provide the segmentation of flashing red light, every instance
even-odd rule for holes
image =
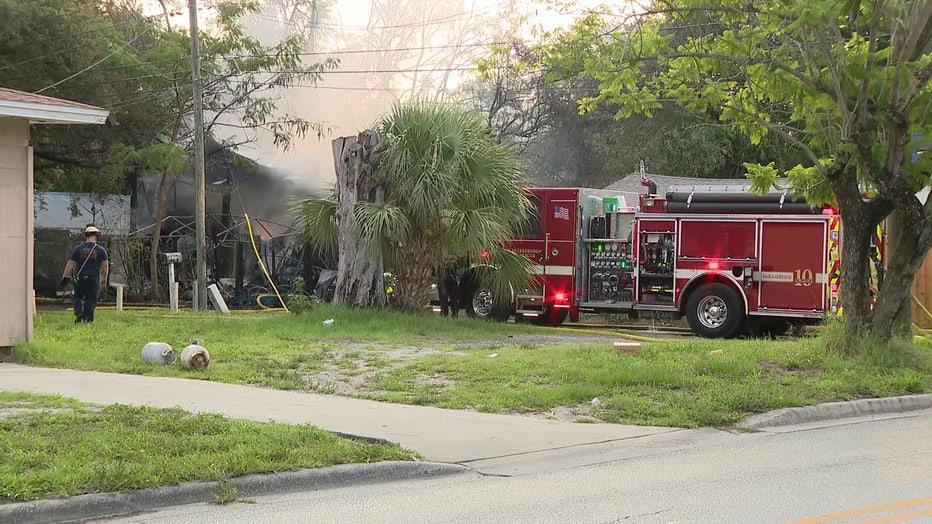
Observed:
[[[711,270],[718,270],[719,268],[719,262],[716,260],[712,260],[714,261],[710,261],[707,265],[707,268]]]
[[[480,255],[481,258],[486,259],[490,258],[492,256],[491,255],[490,251],[486,249]]]
[[[561,302],[565,300],[566,298],[565,294],[561,292],[557,292],[556,294],[555,292],[554,298],[556,302]]]

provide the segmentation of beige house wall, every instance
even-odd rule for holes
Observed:
[[[29,121],[22,119],[0,118],[0,268],[4,268],[0,276],[0,347],[12,346],[19,342],[32,339],[33,327],[33,298],[32,294],[33,270],[33,190],[32,153],[28,145]]]

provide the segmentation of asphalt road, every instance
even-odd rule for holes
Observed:
[[[842,421],[823,428],[814,425],[780,428],[764,433],[737,434],[706,430],[647,436],[625,444],[616,443],[558,450],[543,454],[482,461],[474,466],[483,473],[267,497],[221,506],[203,504],[178,507],[118,520],[122,522],[168,523],[293,522],[403,523],[506,522],[641,523],[700,522],[770,523],[804,519],[799,522],[932,522],[932,410],[910,414]]]

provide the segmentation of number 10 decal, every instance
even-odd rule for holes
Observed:
[[[813,272],[811,269],[796,269],[794,272],[794,279],[793,281],[795,286],[803,286],[807,287],[812,285],[814,283]]]

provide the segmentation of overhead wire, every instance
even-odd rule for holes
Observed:
[[[96,66],[109,59],[121,52],[131,45],[137,40],[146,34],[152,28],[150,28],[131,39],[125,44],[116,50],[81,70],[57,82],[47,86],[34,92],[34,94],[40,94],[43,92],[56,87],[92,69]]]

